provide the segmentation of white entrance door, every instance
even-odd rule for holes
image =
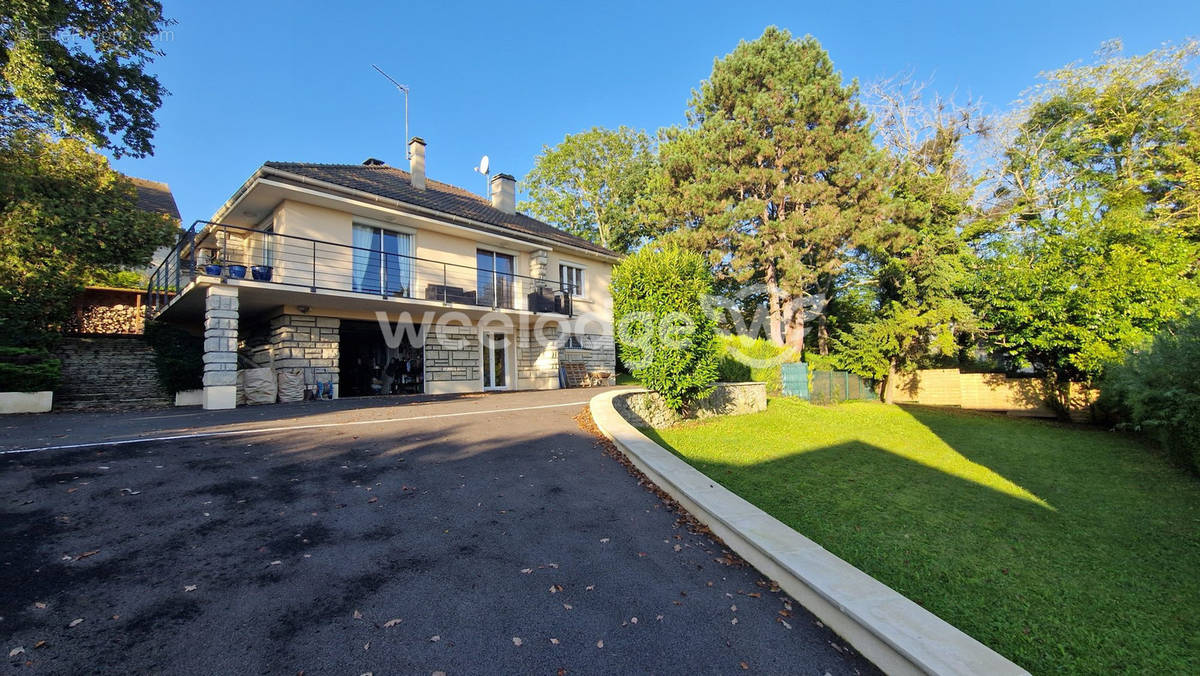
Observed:
[[[482,338],[483,383],[485,390],[500,390],[509,388],[509,377],[507,365],[507,337],[504,333],[490,332],[484,332]]]

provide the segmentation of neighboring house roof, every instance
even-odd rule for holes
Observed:
[[[129,176],[128,178],[135,184],[137,191],[136,207],[140,210],[167,215],[178,221],[182,219],[171,190],[167,184]]]
[[[516,234],[533,236],[608,256],[618,256],[615,252],[519,212],[510,214],[493,207],[487,199],[459,187],[427,179],[425,190],[418,190],[411,185],[409,173],[385,164],[333,164],[274,162],[265,162],[265,167],[336,185],[491,225]]]

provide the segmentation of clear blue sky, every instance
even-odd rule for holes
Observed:
[[[268,160],[355,163],[373,156],[405,169],[401,96],[370,67],[374,62],[411,88],[410,132],[427,140],[429,177],[483,192],[483,179],[472,170],[484,152],[491,156],[493,170],[524,177],[542,146],[589,127],[626,125],[649,129],[682,122],[691,89],[710,73],[713,60],[772,24],[820,39],[844,77],[868,81],[910,70],[922,79],[932,77],[937,91],[980,97],[995,110],[1006,109],[1043,71],[1090,57],[1104,39],[1122,38],[1128,53],[1138,53],[1200,33],[1200,2],[977,2],[937,2],[910,8],[903,2],[605,2],[487,3],[339,2],[189,2],[166,0],[165,12],[178,21],[160,43],[166,53],[152,67],[172,94],[159,111],[154,157],[116,161],[119,171],[170,183],[186,222],[210,216],[261,163]]]

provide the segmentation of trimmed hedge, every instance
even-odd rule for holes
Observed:
[[[52,357],[48,351],[32,348],[0,347],[0,392],[36,392],[56,389],[61,379],[61,360]]]
[[[718,380],[722,382],[766,382],[768,394],[778,394],[782,388],[780,364],[801,361],[800,355],[786,346],[779,346],[766,339],[752,339],[746,336],[727,335],[718,337],[719,347]],[[768,366],[756,366],[754,362],[767,362]]]
[[[707,297],[712,291],[712,277],[704,259],[697,254],[672,247],[658,249],[647,246],[625,259],[613,269],[611,286],[619,357],[644,386],[660,394],[668,406],[676,412],[686,410],[694,401],[710,393],[717,378],[717,358],[716,327],[712,315],[703,307]]]
[[[1119,419],[1120,426],[1147,433],[1158,441],[1168,453],[1200,475],[1200,315],[1181,320],[1161,331],[1145,349],[1131,353],[1123,363],[1109,368],[1102,382],[1100,406]]]

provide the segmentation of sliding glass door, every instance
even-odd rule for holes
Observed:
[[[477,252],[477,302],[481,305],[489,305],[493,307],[513,308],[514,264],[514,256],[480,249]]]
[[[411,295],[411,235],[375,227],[355,224],[353,230],[353,290],[368,293],[407,296]]]

